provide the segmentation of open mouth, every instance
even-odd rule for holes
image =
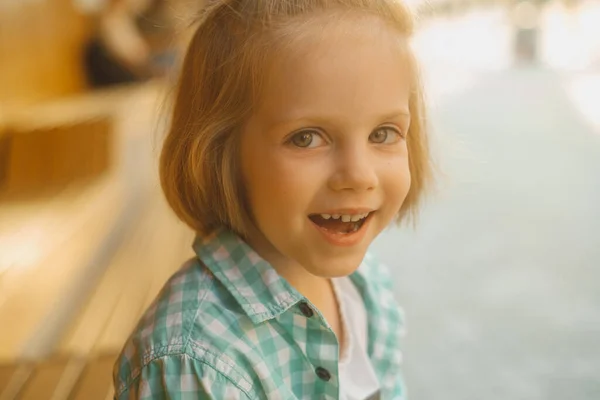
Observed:
[[[372,214],[373,212],[351,215],[344,215],[336,214],[332,215],[328,214],[313,214],[309,215],[309,219],[318,226],[330,232],[341,234],[347,234],[355,232],[359,230]]]

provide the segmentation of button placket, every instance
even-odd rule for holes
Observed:
[[[305,300],[297,303],[297,309],[306,318],[307,340],[307,349],[306,356],[308,360],[312,365],[315,375],[317,375],[316,388],[321,392],[324,399],[335,399],[339,388],[338,378],[336,375],[337,367],[333,361],[334,355],[327,353],[335,346],[335,335],[332,330],[328,327],[327,323],[322,317],[318,310],[314,308],[310,305],[309,301]],[[310,337],[311,334],[319,335],[319,340],[322,344],[311,342]]]

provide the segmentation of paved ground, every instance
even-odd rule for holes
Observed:
[[[425,207],[416,230],[406,228],[390,230],[375,243],[375,250],[393,269],[400,299],[407,313],[408,329],[405,345],[405,372],[411,399],[485,400],[585,400],[600,399],[600,124],[600,91],[589,92],[590,87],[599,87],[600,75],[590,70],[553,69],[545,66],[514,68],[496,52],[498,62],[487,67],[472,64],[464,69],[455,61],[425,65],[434,96],[432,118],[435,131],[435,144],[443,176],[439,178],[438,190]],[[498,37],[497,50],[506,56],[506,30],[499,22],[490,35]],[[474,40],[464,46],[483,46]]]

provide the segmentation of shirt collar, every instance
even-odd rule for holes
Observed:
[[[195,239],[193,247],[198,257],[236,300],[255,325],[275,317],[305,298],[283,278],[282,278],[270,264],[259,256],[250,246],[234,233],[228,230],[222,229],[208,237]]]
[[[276,317],[297,303],[305,300],[304,296],[291,286],[267,261],[262,258],[244,241],[236,234],[226,229],[222,229],[205,238],[196,237],[193,247],[198,257],[210,271],[225,287],[237,301],[253,323],[257,324]],[[361,292],[365,291],[367,267],[365,263],[371,255],[367,254],[366,259],[352,275],[348,276]]]

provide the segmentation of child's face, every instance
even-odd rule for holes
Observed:
[[[407,60],[398,37],[380,22],[371,18],[362,18],[349,22],[341,22],[302,39],[292,52],[280,58],[271,72],[261,104],[249,121],[242,135],[242,172],[256,227],[248,242],[277,268],[296,268],[324,278],[351,274],[360,264],[370,244],[398,213],[410,187],[409,157],[405,136],[410,124],[409,105],[409,74]],[[349,216],[358,222],[344,222]]]

